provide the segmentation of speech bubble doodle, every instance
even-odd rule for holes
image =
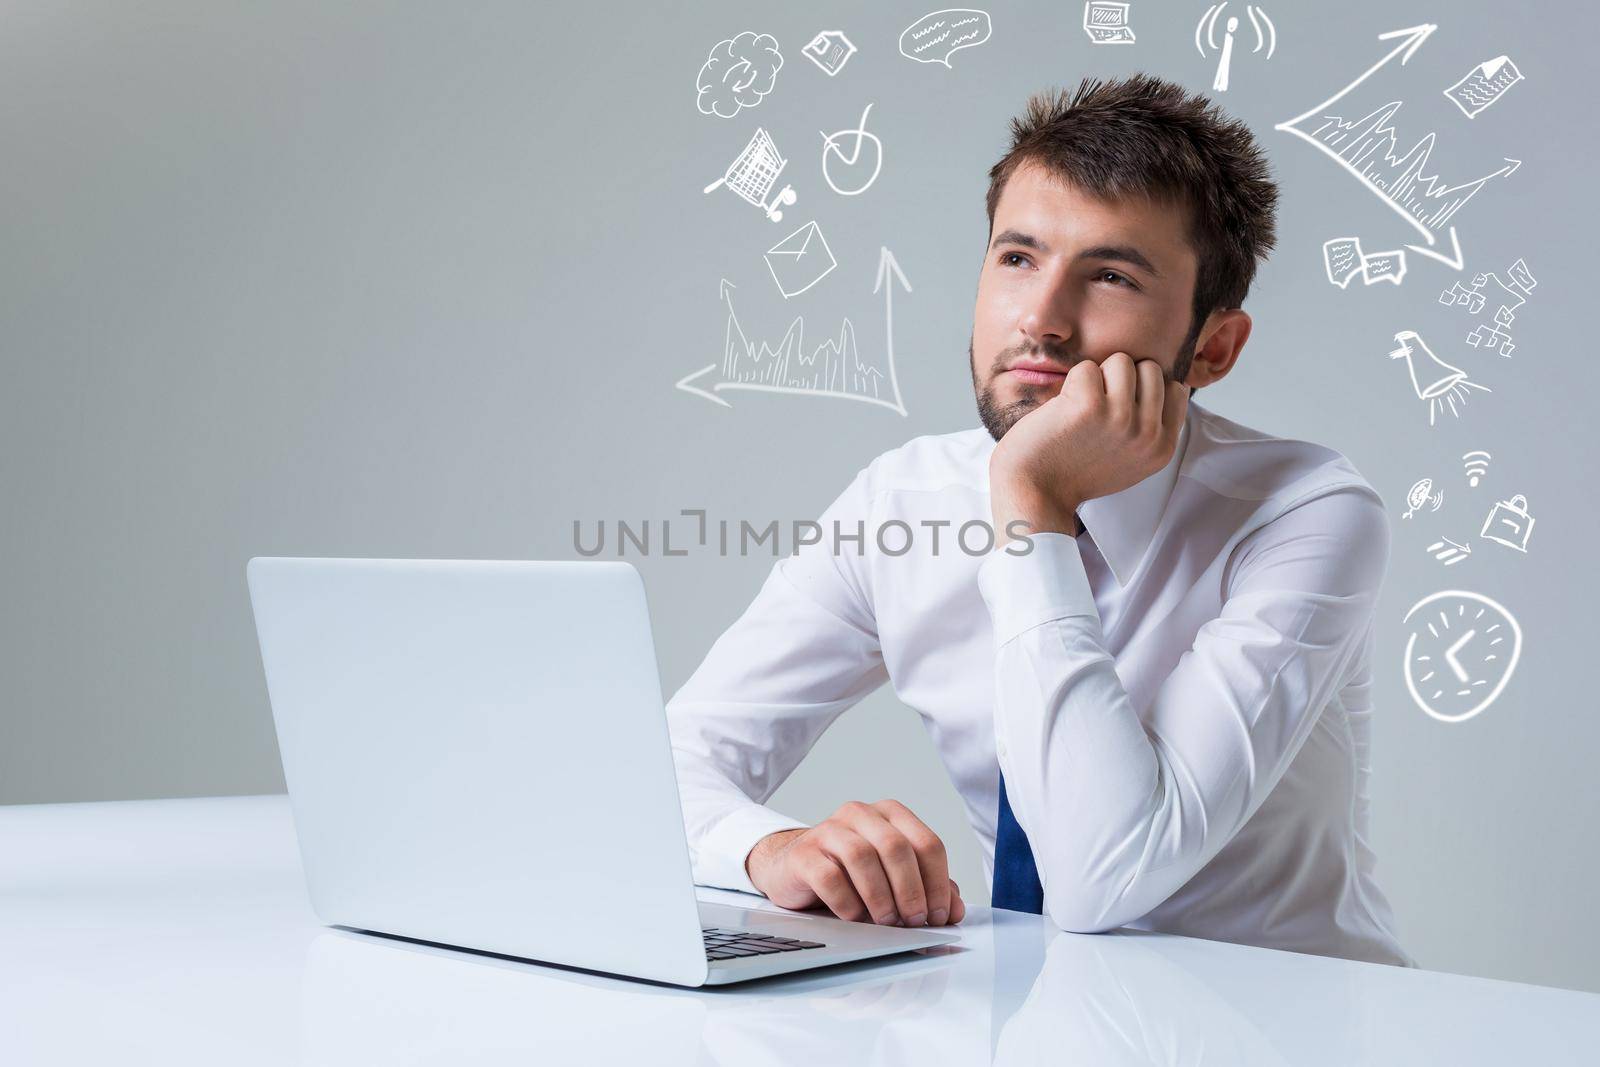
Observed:
[[[945,9],[926,14],[904,30],[899,39],[899,49],[902,55],[917,62],[942,64],[950,68],[949,58],[955,51],[980,45],[989,39],[993,30],[988,12],[975,9]]]
[[[1379,281],[1387,281],[1399,286],[1406,272],[1406,258],[1403,249],[1366,253],[1362,258],[1362,267],[1367,285],[1372,285]]]
[[[1356,237],[1340,237],[1325,242],[1323,246],[1324,263],[1329,282],[1342,289],[1347,289],[1355,279],[1360,278],[1368,287],[1380,281],[1386,281],[1398,287],[1407,272],[1405,250],[1392,250],[1364,253]]]

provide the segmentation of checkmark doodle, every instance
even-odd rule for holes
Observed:
[[[857,127],[838,131],[832,134],[820,131],[823,138],[822,170],[826,182],[833,191],[844,196],[854,196],[865,192],[877,178],[882,166],[883,148],[881,140],[866,129],[867,118],[873,104],[869,103],[863,111]],[[859,178],[860,173],[867,168],[861,157],[864,151],[870,151],[871,166],[870,172],[863,182]],[[835,179],[834,168],[842,169],[847,180],[843,186]],[[864,143],[871,140],[870,148]]]

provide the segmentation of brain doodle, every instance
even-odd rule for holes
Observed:
[[[756,106],[774,87],[776,75],[783,63],[776,39],[770,35],[747,31],[721,42],[712,49],[697,76],[697,108],[702,113],[732,119],[742,108]]]

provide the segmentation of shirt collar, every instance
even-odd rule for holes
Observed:
[[[1194,406],[1191,400],[1174,452],[1165,467],[1132,486],[1112,494],[1090,499],[1079,506],[1078,515],[1096,548],[1108,564],[1119,584],[1125,586],[1138,569],[1158,529],[1179,474],[1190,435],[1190,424],[1194,416]]]

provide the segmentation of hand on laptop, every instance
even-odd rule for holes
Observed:
[[[841,919],[886,925],[933,926],[959,923],[966,912],[957,884],[949,879],[946,851],[940,838],[899,801],[887,799],[871,804],[851,800],[815,827],[776,832],[759,840],[746,859],[746,869],[755,887],[776,904],[798,911],[823,904]]]

